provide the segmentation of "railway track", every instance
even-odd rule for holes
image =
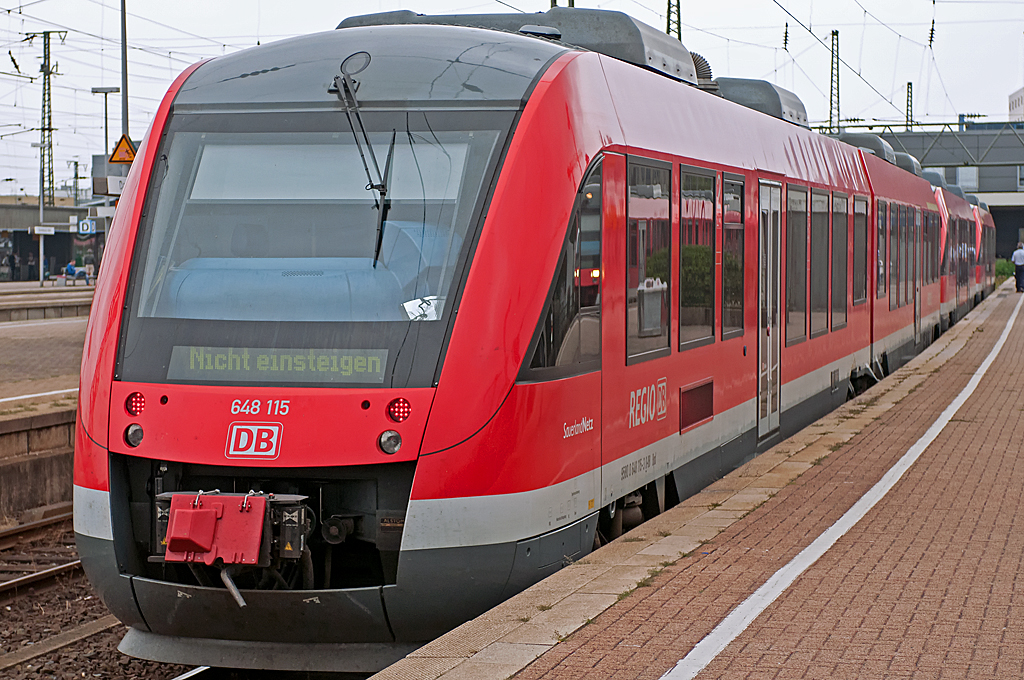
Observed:
[[[74,544],[71,526],[72,512],[66,512],[55,516],[0,530],[0,596],[14,593],[29,586],[38,586],[59,576],[77,572],[81,567]]]

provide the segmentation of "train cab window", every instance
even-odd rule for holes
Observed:
[[[537,335],[536,346],[530,366],[533,379],[541,376],[533,370],[538,369],[562,368],[556,372],[558,378],[600,368],[601,345],[600,338],[601,229],[602,223],[602,167],[599,159],[581,184],[556,267],[555,276]]]
[[[742,335],[744,326],[743,312],[744,290],[744,189],[743,177],[725,174],[723,178],[722,206],[723,218],[722,259],[722,340]]]
[[[715,179],[715,173],[699,169],[683,167],[680,176],[680,206],[679,229],[680,233],[679,306],[679,343],[680,349],[707,344],[714,341],[715,251]]]
[[[832,230],[832,321],[831,328],[835,330],[845,327],[847,320],[848,294],[847,269],[850,248],[849,239],[849,201],[847,196],[836,193],[833,197]]]
[[[828,328],[829,240],[829,197],[827,193],[814,190],[811,201],[810,290],[811,307],[810,322],[810,332],[812,338],[827,332]]]
[[[898,293],[899,289],[899,206],[894,204],[891,207],[889,217],[889,244],[890,248],[889,255],[889,306],[890,310],[894,310],[898,307],[899,301]]]
[[[627,364],[667,355],[671,353],[669,328],[671,256],[671,166],[657,161],[631,159],[628,166],[627,245]]]
[[[887,288],[887,272],[886,268],[887,262],[887,228],[888,207],[885,202],[879,201],[877,205],[877,268],[876,285],[877,289],[876,294],[879,299],[885,296]]]
[[[852,299],[854,305],[863,304],[867,299],[867,291],[868,273],[867,268],[868,204],[865,199],[857,197],[854,201],[853,246],[853,292]]]
[[[787,190],[786,245],[786,339],[787,345],[806,339],[807,315],[807,301],[806,270],[808,203],[807,190],[790,185]]]

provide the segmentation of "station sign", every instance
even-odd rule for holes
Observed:
[[[37,226],[39,225],[33,227],[33,233],[40,235],[55,235],[55,226]]]
[[[123,190],[127,177],[123,176],[107,176],[103,177],[93,177],[93,195],[99,195],[120,196]]]
[[[77,222],[77,231],[79,235],[90,235],[96,233],[96,220],[92,219],[83,219]]]

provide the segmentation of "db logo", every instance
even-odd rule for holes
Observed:
[[[657,420],[663,420],[667,415],[668,404],[667,387],[667,378],[662,378],[657,382],[656,401]]]
[[[278,457],[283,429],[283,425],[279,423],[269,423],[235,422],[230,425],[226,448],[226,456],[231,457],[273,459]]]

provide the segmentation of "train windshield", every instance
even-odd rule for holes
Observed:
[[[463,269],[482,196],[489,185],[498,151],[511,124],[512,112],[382,112],[362,114],[373,151],[358,144],[342,112],[219,115],[188,113],[174,117],[150,185],[151,196],[136,255],[128,339],[122,358],[125,377],[229,383],[263,382],[268,376],[251,371],[195,371],[197,355],[265,356],[276,364],[280,353],[316,351],[301,363],[356,361],[378,362],[372,376],[312,376],[313,371],[275,373],[270,381],[304,383],[311,381],[386,383],[411,326],[445,326]],[[159,359],[132,351],[144,335]],[[390,157],[386,199],[375,185]],[[169,346],[162,338],[170,330],[175,338]],[[416,333],[433,339],[437,330]]]

